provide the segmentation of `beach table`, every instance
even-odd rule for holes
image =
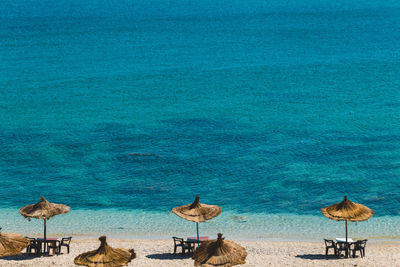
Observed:
[[[187,242],[197,242],[197,237],[187,237]],[[208,240],[210,238],[207,236],[200,236],[199,239],[200,242]]]
[[[336,238],[336,241],[339,242],[346,242],[346,238]],[[350,238],[347,239],[348,243],[354,243],[355,241]]]
[[[348,258],[349,256],[349,252],[350,244],[354,243],[355,241],[350,238],[347,238],[347,249],[345,251],[345,257]],[[336,241],[339,243],[346,243],[346,238],[336,238]]]
[[[41,254],[45,254],[47,253],[46,250],[46,244],[49,244],[49,243],[53,245],[53,244],[57,243],[58,240],[59,242],[58,238],[46,238],[46,243],[45,245],[44,242],[44,238],[36,238],[36,241],[41,245],[39,245],[42,249],[43,253]]]
[[[187,237],[187,241],[185,242],[190,243],[196,244],[197,243],[198,243],[197,237]],[[207,236],[200,236],[199,239],[199,243],[200,243],[209,239],[209,237]]]

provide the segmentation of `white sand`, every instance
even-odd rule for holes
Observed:
[[[367,243],[366,252],[366,257],[362,258],[361,257],[346,259],[326,258],[324,244],[316,242],[276,242],[236,241],[247,249],[248,255],[245,266],[400,266],[400,242],[373,242]],[[189,257],[171,254],[173,250],[173,240],[144,240],[126,239],[122,240],[118,239],[108,239],[108,243],[113,247],[130,248],[134,248],[137,254],[137,258],[132,261],[128,266],[141,266],[146,267],[153,266],[162,267],[160,266],[170,267],[193,266],[193,260]],[[25,255],[9,257],[0,259],[0,266],[7,266],[11,267],[18,266],[74,266],[73,261],[76,256],[81,253],[90,250],[97,249],[100,242],[96,239],[74,239],[71,243],[71,253],[55,256],[36,258],[30,258]]]

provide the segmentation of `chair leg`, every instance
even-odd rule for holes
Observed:
[[[174,246],[174,254],[176,254],[176,252],[177,246]]]

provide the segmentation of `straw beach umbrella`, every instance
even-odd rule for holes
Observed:
[[[219,206],[215,205],[211,205],[203,204],[199,202],[200,197],[196,196],[195,200],[192,204],[188,204],[180,207],[176,207],[172,209],[172,212],[184,219],[191,221],[196,222],[197,236],[197,240],[199,244],[199,236],[198,223],[201,222],[212,219],[220,214],[222,210]]]
[[[83,253],[79,255],[73,260],[76,265],[81,265],[93,267],[97,266],[106,267],[117,267],[127,265],[130,261],[136,257],[136,255],[133,249],[128,250],[120,248],[113,248],[109,246],[106,242],[106,236],[102,236],[98,239],[101,241],[100,247],[96,250]]]
[[[0,231],[0,257],[12,256],[15,255],[20,254],[20,252],[30,244],[30,240],[20,235],[11,233],[1,233]]]
[[[22,207],[19,211],[24,217],[29,219],[30,221],[30,218],[43,219],[44,225],[44,244],[46,244],[46,221],[52,217],[60,214],[64,214],[70,211],[70,207],[63,204],[57,204],[48,202],[44,197],[40,197],[40,201],[38,203],[29,205]]]
[[[193,266],[210,267],[218,266],[221,267],[228,267],[240,264],[246,264],[245,260],[247,256],[247,252],[243,247],[236,243],[232,241],[224,240],[221,233],[218,233],[218,238],[215,240],[204,241],[197,249],[192,257],[195,261]]]
[[[357,203],[353,203],[344,196],[344,200],[342,202],[334,204],[328,207],[321,209],[323,215],[330,219],[340,221],[345,221],[346,235],[346,244],[348,239],[347,221],[363,221],[367,220],[374,215],[374,211],[363,205]]]

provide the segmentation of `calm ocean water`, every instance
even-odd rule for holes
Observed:
[[[375,210],[376,215],[369,221],[353,227],[354,234],[370,236],[400,236],[400,35],[400,4],[368,1],[358,5],[346,1],[316,4],[305,1],[297,4],[254,1],[189,2],[183,7],[176,1],[148,1],[144,3],[100,1],[94,6],[85,1],[7,1],[0,8],[0,168],[1,224],[6,230],[40,232],[40,222],[26,222],[16,210],[44,196],[52,202],[68,204],[73,211],[56,219],[48,226],[52,233],[69,231],[74,234],[95,234],[102,232],[118,235],[162,236],[194,229],[193,225],[170,213],[171,208],[192,202],[197,193],[205,203],[220,205],[224,209],[221,216],[201,227],[210,234],[220,231],[243,237],[319,237],[342,232],[343,225],[324,218],[319,208],[341,201],[344,195]],[[128,153],[149,153],[151,156],[132,156]]]

